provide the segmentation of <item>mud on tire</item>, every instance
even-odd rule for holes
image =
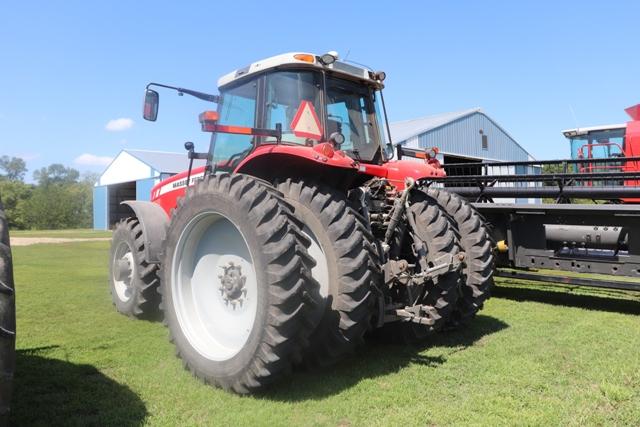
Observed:
[[[113,233],[110,255],[110,288],[113,304],[120,313],[133,317],[150,319],[158,316],[159,310],[159,299],[158,288],[159,284],[158,265],[148,263],[145,257],[143,230],[137,218],[125,218],[117,224]]]
[[[310,346],[305,355],[305,362],[314,365],[326,366],[337,361],[345,355],[352,352],[356,346],[362,342],[362,338],[368,327],[373,308],[372,290],[382,281],[381,270],[374,239],[360,215],[348,205],[343,194],[319,184],[305,182],[299,179],[289,179],[276,185],[293,208],[296,216],[305,225],[303,232],[313,241],[309,251],[317,263],[312,272],[315,279],[320,283],[322,303],[313,311],[320,323],[310,337]]]
[[[457,195],[444,190],[429,188],[425,192],[434,199],[446,213],[456,226],[458,232],[461,249],[465,252],[465,265],[462,271],[462,281],[459,288],[459,297],[454,311],[450,321],[451,326],[467,323],[482,307],[484,302],[490,295],[490,291],[493,285],[494,258],[491,239],[483,219],[475,210],[471,204]]]
[[[293,361],[299,361],[309,334],[314,325],[309,313],[318,287],[310,276],[314,263],[305,250],[310,242],[301,234],[298,223],[282,196],[271,187],[253,177],[237,174],[221,174],[207,177],[188,190],[174,211],[167,231],[161,277],[162,305],[166,322],[178,356],[193,374],[207,383],[242,394],[256,391],[288,373]]]
[[[16,331],[14,286],[13,269],[8,226],[1,200],[0,201],[0,425],[8,425],[8,419],[9,415],[15,365],[15,335]]]

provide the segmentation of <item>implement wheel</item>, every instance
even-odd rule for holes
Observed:
[[[15,366],[15,337],[16,332],[15,303],[13,269],[8,226],[2,203],[0,200],[0,426],[8,425],[13,382],[13,377]]]
[[[159,296],[158,291],[159,281],[157,264],[148,264],[144,254],[144,238],[142,228],[137,218],[126,218],[118,223],[113,233],[110,256],[110,290],[113,303],[119,312],[128,316],[140,318],[152,318],[158,315],[159,309]]]
[[[428,195],[435,199],[453,222],[458,232],[461,249],[465,252],[465,265],[462,271],[462,279],[457,303],[450,321],[451,327],[466,323],[473,318],[482,307],[484,302],[490,295],[490,291],[493,285],[494,258],[490,237],[483,220],[470,203],[459,196],[444,190],[431,188],[426,191]]]
[[[362,342],[362,338],[368,327],[373,307],[372,290],[379,285],[382,278],[374,239],[359,215],[347,203],[344,195],[322,185],[307,183],[298,179],[288,179],[277,186],[293,207],[296,217],[304,223],[303,232],[310,240],[309,254],[317,261],[312,271],[313,276],[320,285],[321,302],[314,311],[313,316],[320,323],[310,338],[310,346],[305,355],[305,362],[317,365],[328,365],[337,361],[343,356],[353,351],[356,346]]]
[[[236,174],[221,174],[207,177],[188,190],[186,196],[180,200],[172,216],[165,243],[161,286],[165,319],[178,354],[192,374],[208,383],[242,394],[255,391],[288,373],[293,361],[299,361],[309,333],[314,325],[310,316],[310,306],[314,304],[313,295],[317,294],[317,285],[310,276],[313,263],[305,248],[310,243],[301,233],[288,205],[274,189],[252,177]]]

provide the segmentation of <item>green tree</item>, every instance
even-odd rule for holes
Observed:
[[[92,187],[97,183],[100,177],[100,174],[95,172],[84,172],[81,176],[80,182],[91,186]]]
[[[0,179],[4,180],[15,181],[23,181],[25,175],[27,171],[26,164],[24,160],[18,157],[10,157],[6,155],[0,156],[0,170],[4,171],[4,174],[0,175]]]
[[[38,183],[26,205],[27,209],[26,213],[27,223],[30,228],[47,229],[82,228],[91,226],[92,220],[92,190],[96,177],[92,174],[85,174],[81,181],[79,172],[75,169],[59,164],[53,164],[35,171],[34,178]]]
[[[80,176],[79,171],[73,168],[65,166],[61,164],[52,164],[47,167],[44,167],[34,171],[33,177],[35,181],[37,181],[39,186],[47,186],[51,184],[69,184],[76,183]]]
[[[18,181],[8,180],[0,180],[0,192],[7,217],[10,229],[21,229],[30,228],[27,216],[29,199],[31,198],[34,188],[34,186]]]

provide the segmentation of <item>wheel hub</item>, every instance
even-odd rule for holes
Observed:
[[[225,265],[219,267],[223,269],[223,273],[217,277],[221,280],[221,285],[219,288],[222,297],[226,305],[230,305],[234,310],[237,305],[241,306],[246,298],[247,291],[245,287],[247,277],[242,274],[242,270],[240,265],[235,265],[234,261],[230,261]]]
[[[213,211],[204,211],[192,218],[184,227],[178,239],[172,260],[170,284],[174,310],[182,332],[193,348],[202,356],[209,360],[216,361],[228,360],[240,352],[251,336],[258,310],[257,306],[259,298],[258,279],[248,244],[237,226],[223,215]]]
[[[116,280],[121,281],[125,281],[130,282],[132,271],[132,266],[129,257],[124,257],[116,261],[115,269],[116,275]]]
[[[115,290],[119,299],[124,302],[128,301],[131,297],[133,293],[133,282],[135,275],[135,261],[132,253],[126,242],[121,242],[116,249],[115,255],[112,263],[113,279]]]

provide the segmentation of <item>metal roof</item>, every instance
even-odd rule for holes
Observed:
[[[472,114],[483,112],[479,107],[466,110],[444,113],[396,122],[390,124],[390,130],[394,142],[401,142],[418,135],[448,124],[454,121]]]
[[[273,69],[284,66],[297,66],[331,70],[336,73],[365,80],[380,87],[382,83],[372,79],[368,69],[359,66],[348,64],[337,59],[333,64],[325,65],[320,62],[318,55],[304,52],[290,52],[263,59],[255,62],[249,65],[226,74],[219,78],[218,83],[219,88],[223,87],[239,79],[242,79],[249,75],[255,74],[264,70]],[[302,60],[296,58],[297,55],[311,55],[314,59],[312,63]]]
[[[596,126],[579,128],[569,129],[561,131],[564,136],[568,138],[574,136],[585,135],[591,132],[600,131],[613,130],[626,129],[627,126],[625,122],[622,124],[616,124]]]
[[[189,160],[185,151],[181,153],[143,150],[138,150],[127,149],[122,150],[135,157],[158,172],[163,173],[178,173],[187,170],[189,165]],[[207,161],[195,159],[193,165],[195,167],[204,166]]]
[[[476,115],[483,117],[492,124],[510,140],[517,147],[529,156],[531,155],[503,128],[494,120],[483,112],[481,108],[477,107],[469,109],[453,112],[442,113],[434,115],[421,117],[414,119],[407,120],[390,123],[390,131],[392,139],[394,143],[404,143],[409,139],[442,128],[452,123],[471,116]]]

